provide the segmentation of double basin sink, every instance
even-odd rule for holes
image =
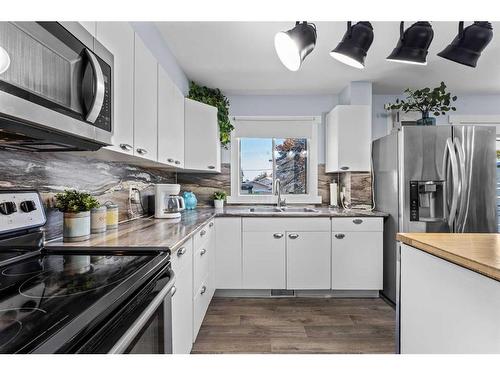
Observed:
[[[252,213],[259,213],[266,214],[270,213],[283,214],[311,214],[318,213],[320,212],[316,209],[308,207],[280,207],[282,208],[274,207],[255,207],[247,209],[247,212]]]

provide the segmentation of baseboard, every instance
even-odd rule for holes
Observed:
[[[272,296],[270,289],[251,290],[231,289],[218,289],[214,292],[216,297],[245,298],[291,298],[298,297],[321,298],[379,298],[379,290],[295,290],[294,295],[288,296]]]

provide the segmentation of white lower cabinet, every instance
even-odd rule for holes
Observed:
[[[354,232],[349,232],[333,232],[332,241],[332,289],[341,290],[379,290],[383,288],[383,232],[364,232],[360,231]]]
[[[331,236],[330,232],[287,232],[286,245],[286,254],[287,274],[286,283],[287,289],[330,289],[331,280]]]
[[[215,234],[216,264],[215,268],[216,286],[217,289],[242,289],[242,233],[241,218],[237,217],[221,217],[215,219],[216,236]]]
[[[211,294],[211,289],[209,285],[209,279],[208,275],[201,283],[199,287],[196,291],[193,297],[193,318],[193,334],[192,341],[195,341],[200,329],[205,316],[207,310],[211,300],[210,292]]]
[[[243,289],[286,289],[286,270],[285,272],[286,244],[285,234],[283,230],[282,232],[243,232]]]
[[[172,297],[172,345],[174,354],[190,354],[192,346],[193,318],[193,264],[192,239],[190,239],[171,255],[172,263],[172,267],[175,273],[176,280],[175,285],[175,293]]]

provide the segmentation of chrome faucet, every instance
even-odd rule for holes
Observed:
[[[275,191],[277,195],[277,208],[280,209],[281,209],[282,206],[286,206],[286,201],[285,199],[281,199],[281,182],[279,178],[278,177],[275,181]]]

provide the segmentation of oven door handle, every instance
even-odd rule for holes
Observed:
[[[133,341],[160,305],[164,302],[165,298],[171,291],[175,283],[175,274],[173,270],[170,270],[170,279],[166,286],[164,287],[143,312],[132,325],[107,353],[112,354],[123,354]]]
[[[105,90],[104,75],[98,60],[94,53],[89,50],[90,49],[85,49],[85,52],[88,58],[94,73],[94,94],[90,108],[86,116],[86,121],[91,123],[95,123],[101,111],[104,102]]]

